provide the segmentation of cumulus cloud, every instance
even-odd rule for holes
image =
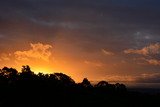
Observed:
[[[26,61],[32,59],[40,59],[45,61],[49,61],[49,57],[51,56],[51,51],[49,50],[53,47],[52,46],[47,44],[45,45],[41,43],[33,44],[31,42],[30,47],[31,45],[31,49],[24,51],[18,51],[14,52],[15,57],[18,61],[19,60],[25,61],[26,59]]]
[[[100,50],[106,55],[110,56],[114,55],[114,53],[106,50],[104,49]]]
[[[124,53],[129,54],[138,54],[147,56],[148,55],[155,55],[160,54],[160,43],[155,43],[157,44],[152,44],[141,49],[130,49],[124,50]]]
[[[4,53],[0,55],[0,61],[9,61],[10,59],[11,54],[8,54]]]
[[[143,56],[143,58],[136,58],[136,61],[140,61],[142,63],[141,61],[143,61],[148,64],[153,65],[160,66],[160,61],[157,56],[159,56],[160,54],[160,43],[155,43],[157,44],[152,44],[141,49],[130,49],[124,50],[124,53],[127,54],[138,54]]]

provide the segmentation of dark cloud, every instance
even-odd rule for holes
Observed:
[[[159,32],[160,26],[160,1],[158,0],[91,0],[13,0],[0,0],[0,50],[3,52],[11,50],[13,51],[20,50],[21,46],[26,48],[26,44],[31,43],[36,43],[38,42],[50,44],[54,44],[56,48],[55,50],[58,54],[54,56],[73,58],[80,62],[81,61],[88,63],[88,65],[97,65],[93,62],[98,62],[99,64],[112,66],[111,71],[119,74],[127,72],[127,70],[131,69],[132,64],[138,66],[132,69],[136,72],[128,73],[129,75],[138,74],[141,70],[146,73],[152,70],[152,68],[138,65],[135,64],[132,59],[137,57],[137,55],[128,56],[121,51],[125,50],[129,53],[142,53],[142,47],[145,47],[160,42]],[[159,63],[156,55],[156,58],[147,58],[146,62],[154,64]],[[104,70],[108,68],[103,68],[103,75],[108,73]],[[154,71],[160,70],[157,67]],[[129,68],[125,68],[127,63]],[[122,66],[116,68],[115,65]],[[134,49],[132,50],[127,50],[125,49]],[[127,62],[122,64],[123,61]]]
[[[123,0],[84,0],[80,1],[68,0],[27,0],[14,0],[16,1],[8,0],[2,0],[0,4],[1,4],[0,15],[2,19],[1,26],[3,29],[0,31],[6,33],[9,31],[12,33],[7,35],[11,36],[15,35],[21,38],[21,32],[30,35],[35,35],[27,38],[35,39],[32,37],[43,36],[44,35],[50,38],[50,36],[54,36],[53,32],[68,30],[77,31],[77,33],[82,32],[84,33],[79,36],[85,35],[86,37],[85,39],[89,41],[87,38],[93,38],[97,40],[104,38],[102,41],[109,44],[119,42],[125,45],[116,45],[119,47],[124,48],[124,46],[131,46],[135,44],[131,40],[127,42],[123,42],[129,38],[138,40],[132,36],[137,32],[143,32],[145,29],[150,31],[151,33],[156,30],[159,30],[159,1],[155,0],[149,1],[151,0],[142,0],[138,1],[138,0],[133,1]],[[17,29],[22,29],[22,31],[17,31]],[[39,32],[42,34],[38,34],[39,30],[44,32]],[[46,32],[49,32],[49,34],[45,35]],[[47,26],[52,28],[46,28]],[[10,29],[6,28],[10,27]],[[76,35],[78,34],[73,34]]]

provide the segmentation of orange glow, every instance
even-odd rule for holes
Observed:
[[[50,68],[40,67],[34,67],[36,68],[31,68],[34,72],[34,73],[38,74],[36,73],[51,73],[51,69]]]
[[[128,73],[134,72],[134,69],[138,66],[130,65],[129,63],[125,63],[125,61],[121,61],[119,62],[116,60],[112,60],[112,57],[117,57],[113,55],[115,54],[106,54],[105,50],[104,49],[101,53],[102,57],[106,57],[109,61],[105,62],[105,63],[100,60],[101,59],[97,59],[86,57],[90,55],[87,54],[81,55],[71,53],[71,52],[65,49],[67,48],[60,45],[61,46],[55,46],[58,44],[52,46],[52,44],[45,44],[39,43],[35,44],[31,43],[29,48],[25,47],[22,49],[11,52],[5,52],[7,53],[1,55],[0,58],[1,65],[0,66],[2,69],[4,66],[16,68],[19,71],[21,71],[22,65],[29,65],[32,71],[36,74],[40,72],[45,74],[47,73],[49,74],[57,72],[61,72],[69,76],[75,80],[76,82],[80,82],[84,79],[82,78],[87,78],[92,81],[106,80],[109,81],[132,81],[135,79],[129,76],[125,77],[124,76],[124,75],[120,76],[118,76],[122,74],[120,73],[125,73],[126,76],[127,75],[125,71],[127,71],[130,67],[130,72]],[[58,42],[60,43],[64,43],[63,40],[62,42]]]

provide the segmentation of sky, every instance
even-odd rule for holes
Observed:
[[[20,70],[22,65],[30,65],[31,69],[36,72],[51,73],[58,72],[62,72],[70,76],[76,81],[80,81],[84,78],[94,81],[102,80],[124,82],[151,83],[160,83],[160,16],[160,0],[0,0],[0,67],[3,68],[4,66],[13,67]]]

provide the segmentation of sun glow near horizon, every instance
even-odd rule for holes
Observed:
[[[116,58],[117,56],[113,54],[106,51],[107,50],[99,51],[101,52],[100,56],[104,56],[110,61],[104,62],[99,59],[92,58],[92,59],[88,58],[87,54],[82,54],[79,56],[78,54],[74,54],[68,55],[68,51],[63,47],[63,49],[57,48],[53,48],[52,44],[34,43],[30,43],[30,48],[27,50],[25,46],[24,49],[26,50],[17,50],[11,53],[12,52],[7,52],[0,57],[0,62],[3,62],[0,66],[2,68],[5,66],[14,68],[21,72],[22,65],[29,65],[32,71],[36,74],[40,73],[47,74],[59,73],[63,73],[69,76],[77,82],[82,82],[83,78],[87,78],[92,81],[106,80],[107,81],[126,81],[130,82],[135,81],[141,81],[152,78],[159,76],[159,74],[155,73],[147,73],[135,74],[135,73],[140,71],[142,66],[138,66],[135,64],[130,64],[125,60],[120,59],[116,60],[109,59],[113,57]],[[152,48],[157,46],[158,45],[153,45]],[[62,50],[64,51],[58,51],[60,50],[58,49]],[[132,72],[134,74],[129,74]],[[136,69],[136,72],[133,71]],[[57,47],[56,45],[53,47]],[[145,48],[143,49],[147,49],[149,48]],[[130,70],[130,72],[126,71]],[[129,52],[131,51],[126,51]]]
[[[32,71],[37,74],[40,73],[48,74],[52,72],[55,72],[51,70],[51,69],[43,67],[36,67],[34,68],[35,67],[31,68]]]

